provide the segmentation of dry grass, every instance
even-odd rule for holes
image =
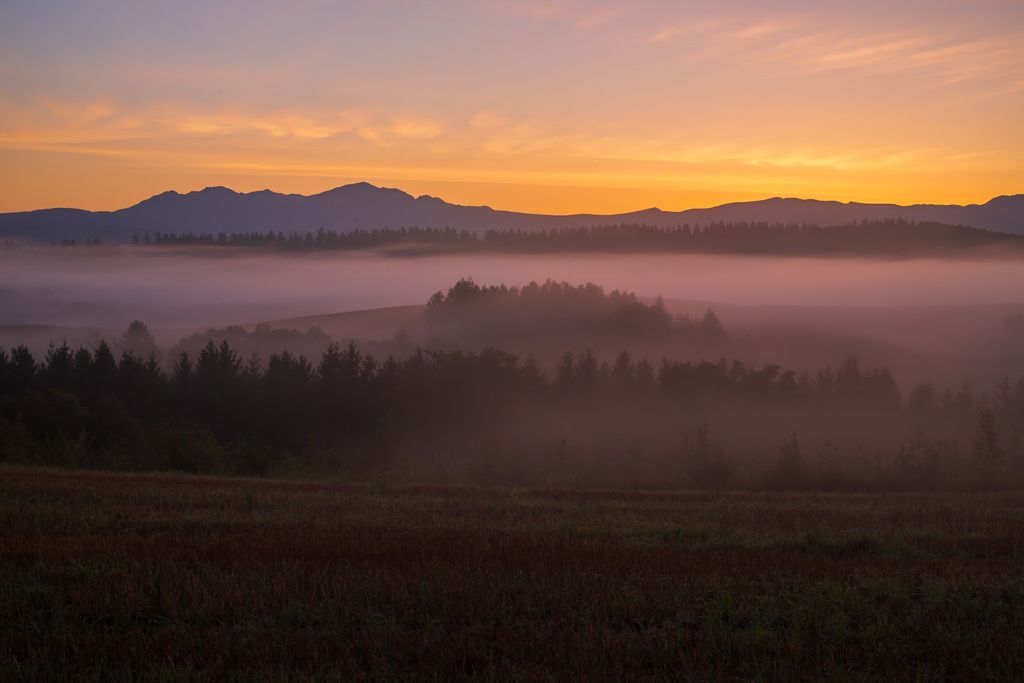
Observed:
[[[0,469],[0,680],[220,679],[742,679],[1014,678],[1024,667],[1024,495],[657,494],[349,485]]]

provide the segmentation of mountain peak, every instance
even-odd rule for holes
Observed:
[[[397,189],[380,187],[360,181],[313,195],[281,194],[268,190],[240,193],[223,186],[213,186],[183,194],[170,189],[128,208],[106,213],[30,213],[0,215],[0,235],[23,235],[30,238],[76,237],[79,227],[105,239],[125,239],[134,231],[151,231],[209,233],[259,231],[314,232],[320,228],[341,231],[417,226],[443,226],[480,233],[489,230],[549,230],[563,227],[615,223],[667,226],[689,223],[729,222],[835,225],[887,219],[958,224],[1024,235],[1024,195],[999,196],[982,205],[967,206],[868,204],[779,197],[683,211],[665,211],[655,208],[612,215],[578,214],[566,216],[546,215],[497,210],[484,206],[460,206],[426,194],[416,197]]]
[[[331,198],[351,198],[364,199],[390,197],[412,199],[412,196],[398,189],[378,187],[367,182],[359,182],[336,187],[330,190],[312,196],[316,197]]]
[[[1012,203],[1020,203],[1024,202],[1024,194],[1017,194],[1013,195],[1001,195],[990,200],[981,206],[990,205],[1006,205]]]
[[[446,203],[440,198],[429,195],[424,194],[415,198],[419,202],[424,202],[437,204],[438,203]]]
[[[355,183],[347,184],[335,187],[319,194],[323,195],[359,192],[371,192],[380,190],[380,188],[364,181]]]

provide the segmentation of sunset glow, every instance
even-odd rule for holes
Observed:
[[[7,4],[0,14],[0,212],[67,206],[96,210],[123,208],[164,190],[189,191],[211,185],[311,194],[356,180],[441,197],[451,202],[543,213],[624,212],[655,206],[675,210],[777,196],[892,203],[975,203],[1024,190],[1024,4],[1013,0],[818,2],[466,2],[273,2],[81,3],[42,0]]]

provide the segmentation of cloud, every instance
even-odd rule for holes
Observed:
[[[476,129],[483,129],[485,130],[498,128],[507,124],[508,120],[500,111],[491,109],[479,112],[472,117],[468,122],[469,126]]]
[[[391,133],[400,137],[416,140],[427,140],[437,137],[445,132],[444,126],[438,121],[413,113],[404,113],[392,116],[386,130]]]
[[[912,34],[875,39],[846,40],[838,43],[825,37],[809,47],[807,56],[801,61],[810,72],[844,70],[874,74],[913,70],[930,71],[935,79],[946,85],[973,79],[990,79],[1018,81],[1024,76],[1024,32],[966,41],[954,41],[924,34]]]
[[[905,172],[973,167],[983,158],[992,165],[1013,151],[991,152],[950,141],[937,145],[883,137],[876,140],[824,137],[820,135],[768,134],[738,136],[730,126],[689,134],[661,124],[639,131],[571,119],[516,118],[495,109],[481,110],[455,127],[422,112],[356,108],[321,112],[286,109],[255,113],[241,106],[211,110],[166,104],[131,110],[105,100],[77,104],[43,100],[30,107],[0,100],[0,148],[147,156],[177,165],[227,163],[237,158],[243,167],[252,168],[252,158],[266,159],[258,167],[265,170],[276,164],[309,174],[310,167],[334,167],[327,155],[343,154],[367,166],[417,165],[419,176],[430,159],[452,167],[452,178],[473,167],[501,170],[521,169],[565,182],[565,173],[626,174],[636,167],[702,167],[851,172],[896,168]],[[435,169],[429,177],[441,177]]]
[[[884,15],[877,19],[839,17],[832,11],[782,13],[763,17],[753,13],[708,13],[652,23],[648,36],[653,45],[673,45],[677,61],[771,71],[774,76],[789,75],[795,77],[825,73],[842,73],[859,78],[912,71],[940,87],[983,78],[996,84],[991,93],[1016,92],[1024,82],[1024,31],[1015,31],[1013,23],[958,26],[949,18],[901,24]]]
[[[838,46],[838,50],[824,50],[817,54],[811,54],[803,60],[809,71],[817,71],[839,69],[851,70],[884,63],[889,66],[924,46],[924,40],[914,37],[896,37],[896,39],[866,42],[861,40],[843,41]]]
[[[870,77],[903,72],[913,72],[939,86],[947,86],[969,80],[988,80],[1010,85],[1008,91],[1016,91],[1024,77],[1024,31],[969,40],[948,36],[934,29],[916,28],[877,34],[865,30],[831,27],[809,28],[807,31],[781,31],[775,34],[778,39],[767,43],[742,47],[740,58],[751,64],[771,64],[776,68],[787,63],[792,71],[805,74],[842,73],[858,77]]]
[[[290,109],[253,113],[242,107],[225,107],[214,109],[163,104],[133,109],[123,109],[108,101],[72,103],[41,99],[34,106],[0,101],[0,144],[10,148],[39,149],[103,142],[176,137],[180,135],[214,137],[254,134],[274,139],[321,140],[347,134],[356,135],[366,140],[428,140],[443,134],[446,128],[438,121],[414,112],[390,112],[365,109],[350,109],[333,112],[309,112]]]

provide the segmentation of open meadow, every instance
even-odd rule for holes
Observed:
[[[1013,679],[1024,666],[1024,493],[960,494],[658,493],[352,484],[80,472],[7,467],[0,476],[0,680],[223,680],[494,679],[547,680],[742,679]]]

